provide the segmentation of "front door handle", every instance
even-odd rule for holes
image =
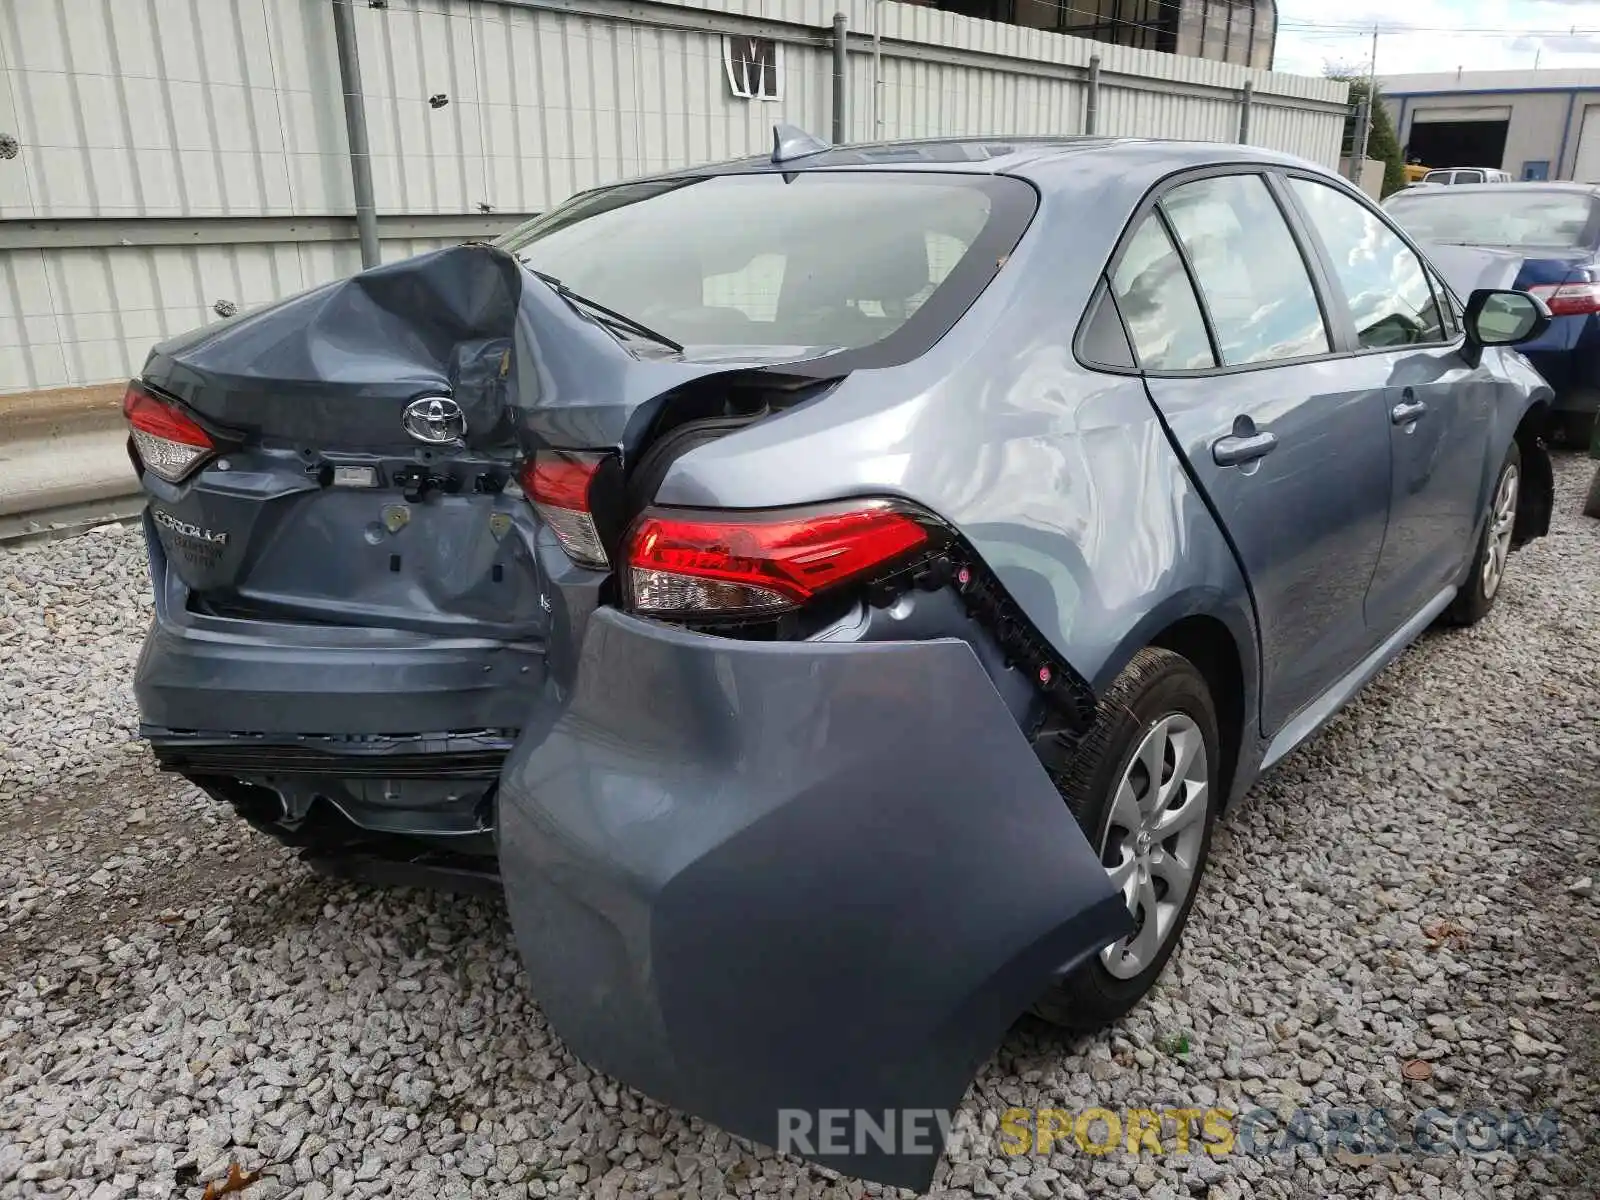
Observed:
[[[1220,466],[1238,466],[1258,460],[1273,450],[1278,443],[1277,436],[1267,430],[1247,435],[1236,434],[1222,437],[1212,444],[1214,462]]]
[[[1427,410],[1427,404],[1419,399],[1400,403],[1391,408],[1391,422],[1396,425],[1404,425],[1412,423],[1422,416]]]

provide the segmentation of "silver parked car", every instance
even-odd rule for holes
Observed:
[[[1453,185],[1515,182],[1513,178],[1508,172],[1497,169],[1477,167],[1465,168],[1441,168],[1428,171],[1418,182],[1429,185]]]
[[[1486,289],[1459,296],[1386,216],[1342,180],[1300,160],[1243,146],[1098,139],[946,141],[834,148],[781,129],[773,155],[589,191],[500,239],[388,265],[158,347],[127,394],[133,454],[144,484],[156,614],[135,678],[145,734],[159,759],[329,871],[503,889],[535,997],[576,1053],[648,1094],[785,1149],[819,1112],[948,1114],[1009,1023],[1028,1008],[1069,1026],[1114,1021],[1145,995],[1179,942],[1218,816],[1434,621],[1477,622],[1500,592],[1512,549],[1547,530],[1553,480],[1536,430],[1551,391],[1511,346],[1539,335],[1550,313],[1527,293]],[[799,1144],[815,1160],[889,1183],[925,1186],[943,1143],[887,1140],[872,1135]]]

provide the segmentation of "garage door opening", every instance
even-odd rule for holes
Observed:
[[[1580,182],[1600,182],[1600,105],[1591,105],[1584,108],[1577,150],[1571,178]]]
[[[1430,121],[1418,119],[1412,125],[1407,150],[1408,154],[1431,168],[1472,166],[1498,168],[1502,165],[1509,123],[1507,119]]]

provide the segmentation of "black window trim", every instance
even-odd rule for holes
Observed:
[[[1213,371],[1225,366],[1220,343],[1211,313],[1192,261],[1162,201],[1171,189],[1167,189],[1153,207],[1153,215],[1179,259],[1200,313],[1213,361],[1212,367],[1173,369],[1173,373],[1189,374],[1201,371]],[[1136,360],[1138,356],[1138,346],[1134,344],[1130,333],[1130,344],[1133,344]],[[1212,178],[1221,176],[1206,176]]]
[[[1288,222],[1303,256],[1308,262],[1330,336],[1331,352],[1342,355],[1359,351],[1359,335],[1351,318],[1351,309],[1329,251],[1314,223],[1294,195],[1287,176],[1276,172],[1267,182]]]
[[[1418,257],[1437,303],[1437,287],[1444,282],[1425,255],[1370,199],[1343,180],[1323,172],[1290,166],[1247,161],[1215,164],[1176,172],[1154,184],[1133,210],[1100,276],[1100,284],[1114,297],[1111,281],[1134,235],[1167,193],[1184,184],[1211,177],[1249,174],[1261,176],[1276,201],[1305,264],[1333,346],[1326,353],[1230,365],[1221,363],[1204,294],[1198,287],[1186,252],[1161,211],[1160,221],[1182,260],[1211,341],[1214,366],[1185,369],[1146,368],[1138,364],[1138,348],[1129,331],[1124,330],[1137,364],[1131,368],[1096,362],[1082,352],[1082,339],[1093,308],[1093,298],[1080,315],[1072,343],[1075,359],[1086,369],[1100,373],[1155,378],[1189,378],[1219,376],[1413,349],[1459,348],[1465,342],[1459,319],[1451,340],[1410,344],[1405,347],[1360,347],[1341,288],[1335,293],[1336,280],[1330,278],[1331,264],[1319,234],[1304,216],[1287,183],[1288,178],[1302,178],[1329,186],[1355,200],[1379,218]],[[1330,314],[1329,301],[1334,294],[1344,303],[1336,318]]]
[[[1321,257],[1320,244],[1314,255],[1308,253],[1305,235],[1294,213],[1288,209],[1270,171],[1259,170],[1252,172],[1235,171],[1226,173],[1228,177],[1251,174],[1259,178],[1284,222],[1304,266],[1320,316],[1328,349],[1312,355],[1301,355],[1288,358],[1258,360],[1250,363],[1226,364],[1204,292],[1184,244],[1166,211],[1164,201],[1166,192],[1157,205],[1169,235],[1183,260],[1212,337],[1214,360],[1218,367],[1238,367],[1313,361],[1337,352],[1340,342],[1337,325],[1330,317],[1323,280],[1319,276]]]
[[[1106,362],[1104,366],[1118,370],[1137,370],[1137,351],[1133,344],[1125,321],[1116,302],[1109,279],[1103,274],[1096,282],[1085,310],[1081,336],[1087,339],[1097,314],[1103,306],[1108,309],[1122,337],[1122,343],[1127,352],[1129,364]],[[1102,361],[1097,359],[1091,360],[1085,354],[1084,361]]]
[[[1359,336],[1348,319],[1351,307],[1342,285],[1332,267],[1331,259],[1327,260],[1329,284],[1341,301],[1351,335],[1349,355],[1353,357],[1415,349],[1454,348],[1465,341],[1457,320],[1447,320],[1439,292],[1443,280],[1422,251],[1364,194],[1352,187],[1331,183],[1328,176],[1297,168],[1286,168],[1281,173],[1283,177],[1282,188],[1288,202],[1292,204],[1307,229],[1313,233],[1321,255],[1326,255],[1327,251],[1308,213],[1304,211],[1288,182],[1298,178],[1327,187],[1353,200],[1375,217],[1413,253],[1421,268],[1439,317],[1443,338],[1391,346],[1366,347],[1359,345]]]

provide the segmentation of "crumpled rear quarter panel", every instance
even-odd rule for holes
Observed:
[[[954,1110],[976,1068],[1055,971],[1125,934],[1131,921],[1084,838],[968,645],[954,640],[846,645],[746,642],[692,634],[601,609],[588,624],[574,692],[564,700],[551,689],[503,772],[498,832],[508,905],[535,996],[556,1030],[584,1060],[653,1096],[767,1144],[778,1144],[780,1109]],[[922,1155],[886,1154],[868,1142],[865,1153],[814,1157],[851,1174],[918,1189],[928,1184],[943,1144]]]

